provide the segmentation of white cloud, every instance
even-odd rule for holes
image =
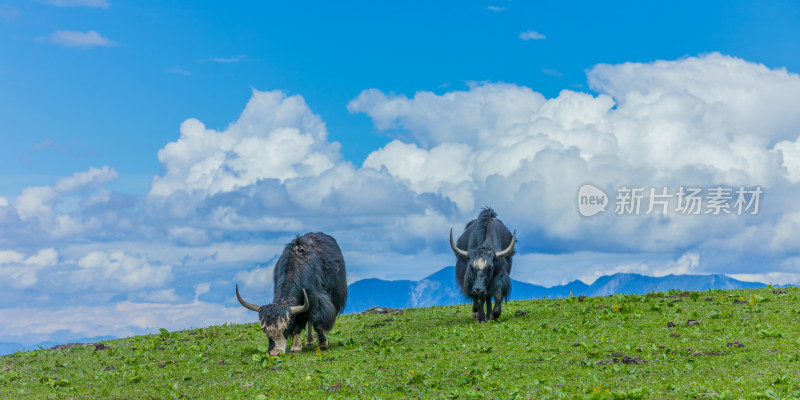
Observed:
[[[794,175],[794,142],[781,142],[772,147],[777,140],[797,140],[800,111],[800,79],[797,75],[717,54],[674,61],[643,64],[599,65],[589,72],[591,86],[602,93],[596,96],[564,90],[557,98],[547,99],[529,89],[507,84],[488,84],[442,95],[419,91],[412,99],[367,89],[348,105],[351,112],[368,113],[380,130],[403,129],[406,135],[369,155],[363,166],[384,170],[416,193],[433,193],[454,202],[465,221],[475,216],[477,207],[490,204],[513,225],[526,227],[522,234],[540,231],[543,239],[588,250],[670,252],[702,245],[717,246],[712,240],[731,238],[756,219],[687,217],[673,214],[661,219],[644,216],[626,218],[607,214],[591,220],[580,218],[575,209],[575,191],[584,182],[595,182],[612,194],[621,185],[667,186],[674,192],[679,185],[760,186],[779,199]],[[724,267],[719,258],[705,258],[699,269],[708,272]],[[800,248],[797,242],[782,241],[781,253]],[[763,244],[780,237],[780,226],[771,235],[757,238]],[[658,273],[657,265],[649,264],[641,272]],[[789,209],[772,209],[773,215]],[[769,249],[762,255],[776,255]],[[770,206],[761,204],[762,212]]]
[[[108,0],[45,0],[44,3],[60,7],[78,7],[101,8],[109,8],[110,4]]]
[[[274,265],[269,267],[260,267],[245,271],[241,271],[235,276],[234,281],[239,284],[246,287],[263,290],[269,289],[272,290],[273,286]]]
[[[38,274],[40,270],[55,266],[58,262],[58,254],[56,250],[50,248],[41,250],[35,254],[27,257],[22,253],[16,251],[6,250],[0,251],[0,284],[10,284],[11,287],[19,289],[27,288],[31,288],[39,282]]]
[[[519,38],[523,40],[542,40],[546,39],[546,36],[542,34],[532,30],[529,30],[524,32],[520,33]]]
[[[96,47],[105,47],[116,46],[115,42],[102,36],[97,32],[93,30],[90,30],[86,32],[63,30],[56,30],[52,35],[42,39],[55,44],[68,47],[77,47],[86,49]]]
[[[506,9],[506,7],[496,6],[487,6],[487,9],[491,11],[498,12],[505,11]]]
[[[155,264],[142,255],[133,255],[118,250],[113,251],[93,251],[78,260],[76,264],[83,269],[74,272],[71,277],[75,283],[85,285],[98,285],[106,287],[116,287],[126,290],[160,287],[173,279],[172,267],[168,265],[161,265]]]
[[[193,119],[185,121],[181,126],[181,136],[177,141],[168,144],[157,154],[165,169],[165,174],[154,178],[150,194],[156,196],[167,196],[177,191],[201,191],[210,195],[232,191],[264,179],[277,179],[281,181],[291,178],[319,175],[332,167],[339,157],[338,143],[327,143],[327,131],[320,117],[312,113],[300,96],[286,96],[280,92],[259,92],[254,90],[252,98],[238,120],[221,132],[207,129],[200,121]]]
[[[61,192],[90,191],[98,188],[118,178],[118,173],[112,168],[105,166],[101,168],[90,167],[89,171],[73,173],[73,176],[59,180],[55,187],[55,189]]]

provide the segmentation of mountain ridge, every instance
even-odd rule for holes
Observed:
[[[549,287],[513,280],[509,300],[519,300],[541,298],[562,298],[570,295],[603,296],[619,293],[630,294],[641,294],[658,291],[667,291],[672,289],[701,291],[719,289],[757,288],[767,286],[765,283],[740,281],[722,274],[700,275],[676,275],[672,274],[661,277],[653,277],[631,273],[618,273],[610,275],[601,276],[590,285],[578,280]],[[454,266],[448,266],[418,281],[398,280],[393,281],[370,278],[357,281],[349,285],[348,301],[344,313],[354,313],[363,311],[374,306],[398,308],[408,308],[463,304],[470,302],[461,292],[456,283]]]

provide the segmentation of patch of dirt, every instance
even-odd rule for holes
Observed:
[[[672,328],[676,326],[675,325],[673,322],[668,322],[667,325],[668,328]]]
[[[719,393],[715,392],[710,392],[706,393],[699,393],[694,396],[696,397],[715,397],[719,395]]]
[[[780,294],[785,294],[789,292],[785,289],[775,289],[777,290],[773,290],[773,294],[779,295]]]
[[[166,362],[162,361],[163,362],[160,362],[159,361],[158,366],[162,368],[166,366],[167,364]]]
[[[226,360],[223,359],[221,360],[216,364],[219,365],[224,365],[226,364]]]
[[[516,316],[526,316],[530,314],[528,311],[517,310],[515,313]]]
[[[254,383],[252,382],[248,382],[240,386],[238,387],[240,388],[248,388],[254,386]]]
[[[611,358],[610,360],[602,360],[597,363],[599,365],[605,365],[622,362],[624,364],[633,364],[637,365],[642,364],[646,361],[640,358],[640,356],[632,357],[629,356],[624,353],[620,352],[614,352],[610,354]]]
[[[77,342],[73,343],[61,344],[51,347],[50,350],[55,351],[71,349],[77,347],[87,347],[92,346],[92,344],[82,343]]]
[[[748,304],[748,301],[736,299],[734,300],[734,304]]]
[[[608,306],[604,304],[600,304],[594,307],[597,309],[600,309],[608,307]]]
[[[733,341],[735,342],[729,342],[727,343],[727,347],[737,347],[741,348],[746,346],[737,341]]]
[[[115,367],[111,365],[109,365],[102,369],[105,371],[110,371],[115,369]]]
[[[677,333],[673,333],[669,335],[672,337],[679,338],[681,335]]]
[[[371,308],[360,313],[361,314],[385,314],[390,313],[394,315],[404,314],[402,309],[398,309],[385,307],[380,307],[376,306]]]
[[[687,325],[690,326],[694,326],[699,324],[698,320],[690,319],[687,321]]]
[[[709,302],[714,300],[713,299],[712,297],[707,297],[706,299],[705,297],[705,301]]]
[[[584,295],[580,295],[578,298],[579,303],[580,302],[582,302],[588,297]]]

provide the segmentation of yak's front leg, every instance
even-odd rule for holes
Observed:
[[[312,331],[313,327],[311,319],[310,318],[307,324],[307,329],[306,346],[314,346],[313,333]]]
[[[482,323],[486,321],[486,318],[483,305],[484,301],[485,300],[477,298],[475,299],[474,300],[473,311],[477,310],[477,313],[476,318],[477,322]]]
[[[294,338],[291,350],[292,353],[298,353],[302,352],[302,337],[301,333],[294,334]]]
[[[494,320],[498,319],[501,314],[502,310],[502,305],[501,307],[502,299],[502,295],[498,293],[494,296],[495,300],[495,305],[491,312],[491,319],[495,319]],[[487,309],[488,311],[488,306]]]
[[[492,298],[488,295],[485,300],[486,304],[485,306],[486,312],[486,319],[489,320],[494,319],[492,315]]]

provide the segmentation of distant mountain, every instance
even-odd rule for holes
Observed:
[[[617,293],[632,294],[643,294],[656,291],[666,291],[674,289],[685,290],[731,289],[764,287],[766,284],[739,281],[721,274],[709,275],[670,275],[662,277],[651,277],[635,274],[618,273],[613,275],[600,277],[590,286],[578,280],[562,285],[546,287],[518,281],[512,279],[512,288],[509,298],[515,300],[541,298],[562,298],[570,295],[603,296]],[[402,280],[388,281],[374,278],[361,280],[349,285],[348,301],[344,313],[360,312],[374,306],[398,308],[408,308],[460,304],[464,304],[470,302],[462,294],[455,280],[455,268],[451,265],[419,281]]]
[[[4,342],[0,342],[0,356],[10,354],[19,351],[24,351],[35,350],[39,348],[48,348],[64,343],[60,342],[46,341],[48,342],[43,342],[32,345],[25,345],[17,343]],[[72,340],[72,342],[89,343],[94,343],[106,340],[116,339],[118,337],[110,336],[97,336],[99,337],[83,338]]]

